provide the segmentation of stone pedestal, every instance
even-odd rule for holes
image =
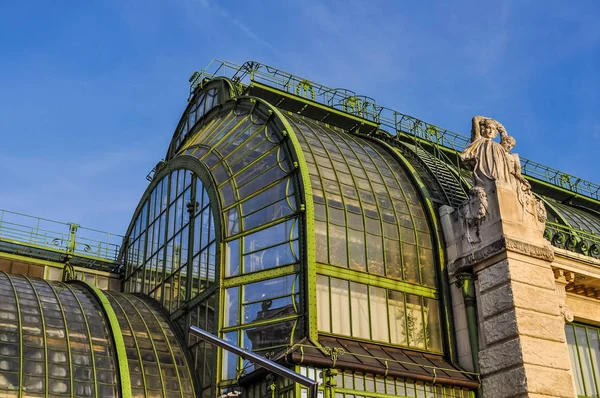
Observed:
[[[479,367],[481,375],[483,396],[492,398],[507,397],[574,397],[574,390],[564,329],[564,318],[561,312],[564,301],[555,291],[554,274],[550,265],[553,259],[553,249],[543,238],[544,221],[538,219],[535,201],[532,197],[528,204],[512,187],[496,186],[493,181],[483,190],[473,193],[469,202],[456,210],[446,207],[441,209],[441,219],[447,244],[449,260],[448,268],[451,276],[466,272],[474,274],[477,281],[476,303],[478,308],[479,340]]]

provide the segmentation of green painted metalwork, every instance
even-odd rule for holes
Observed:
[[[302,96],[305,87],[311,87],[310,99],[324,105],[374,122],[385,128],[389,128],[393,134],[417,139],[422,139],[434,144],[449,148],[457,152],[462,152],[470,143],[469,138],[393,110],[379,105],[371,98],[358,95],[350,90],[330,88],[266,65],[251,61],[240,65],[229,62],[213,59],[208,66],[200,71],[192,81],[192,85],[207,77],[224,76],[229,77],[232,81],[247,85],[253,82],[261,82],[297,96]],[[525,158],[521,158],[523,174],[598,200],[600,196],[600,185],[565,173]]]
[[[326,397],[328,388],[332,396],[340,398],[366,397],[371,398],[384,398],[399,397],[404,398],[417,397],[440,398],[475,398],[475,393],[465,388],[447,386],[439,383],[428,383],[418,382],[408,379],[396,378],[388,376],[376,376],[360,372],[344,371],[335,371],[299,365],[297,371],[301,374],[319,382],[319,389]],[[395,362],[402,363],[409,368],[415,366],[421,366],[432,369],[434,373],[442,368],[432,368],[425,365],[418,365],[414,363],[390,360],[390,358],[377,358],[382,362]],[[295,395],[302,397],[307,392],[303,386]],[[461,372],[465,374],[469,374],[475,378],[479,375],[468,372]],[[260,395],[252,395],[251,398],[261,398]],[[457,370],[445,369],[454,372]]]
[[[552,245],[560,248],[579,253],[595,258],[600,259],[600,236],[594,235],[588,232],[553,222],[547,221],[544,233],[544,237],[552,243]]]
[[[388,149],[405,168],[411,173],[407,173],[418,189],[421,196],[421,200],[425,205],[426,213],[432,226],[432,236],[434,240],[436,256],[438,261],[438,285],[441,292],[441,301],[443,314],[446,325],[443,331],[447,344],[446,351],[454,362],[458,362],[455,337],[451,296],[448,288],[449,284],[446,269],[446,255],[442,237],[441,228],[438,221],[438,215],[430,197],[427,193],[426,187],[415,168],[401,152],[398,147],[388,147]],[[383,142],[382,145],[389,146]],[[460,196],[457,192],[455,195]]]
[[[187,363],[187,359],[174,334],[169,329],[166,316],[160,312],[158,308],[147,304],[141,297],[114,292],[104,292],[118,319],[127,349],[126,354],[130,364],[130,373],[132,380],[132,395],[152,396],[157,393],[165,397],[175,396],[188,397],[195,396]]]
[[[224,103],[216,114],[212,112],[190,136],[180,153],[197,158],[207,167],[219,194],[219,201],[222,207],[222,221],[225,227],[221,232],[224,239],[223,273],[220,277],[220,286],[244,290],[251,284],[297,273],[304,256],[298,249],[300,219],[307,206],[299,206],[300,194],[297,164],[292,159],[293,150],[289,146],[289,131],[276,114],[277,110],[259,99],[250,98]],[[227,327],[220,325],[218,330],[227,335],[235,335],[236,344],[245,345],[240,339],[253,328],[263,325],[263,321],[251,324],[239,324]],[[277,316],[266,321],[272,326],[291,321],[284,316]],[[264,309],[264,314],[275,314],[274,309]],[[235,304],[239,312],[242,308],[242,300]],[[222,297],[222,308],[227,305]],[[293,332],[286,344],[293,338]],[[255,305],[250,302],[243,305]]]
[[[107,319],[109,328],[114,342],[117,360],[122,398],[131,398],[132,396],[129,363],[127,357],[126,347],[119,321],[115,312],[103,291],[91,284],[81,281],[76,283],[79,283],[86,287],[99,302],[103,312]]]
[[[7,242],[32,248],[41,249],[74,257],[92,260],[111,269],[115,268],[118,264],[117,258],[123,236],[81,227],[76,224],[59,222],[0,209],[0,242]]]
[[[1,272],[0,277],[6,278],[11,288],[14,298],[17,317],[17,325],[19,337],[19,341],[22,342],[23,340],[23,335],[22,318],[18,292],[13,282],[6,272]],[[18,378],[18,387],[19,385],[18,397],[21,398],[23,395],[23,390],[21,386],[23,386],[23,365],[24,360],[23,351],[23,345],[19,343],[19,348],[18,359],[19,363]],[[7,294],[2,294],[6,298]],[[6,312],[6,307],[2,309]],[[6,351],[5,355],[9,353]],[[45,330],[44,335],[45,337]]]
[[[0,304],[3,322],[0,328],[0,355],[2,359],[2,376],[0,380],[0,395],[15,396],[75,397],[118,396],[120,382],[117,378],[113,340],[102,313],[101,307],[89,291],[77,285],[69,286],[62,282],[31,279],[23,276],[0,273],[0,294],[4,299]]]

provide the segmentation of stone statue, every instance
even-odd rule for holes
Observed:
[[[509,135],[503,125],[494,119],[481,116],[476,116],[472,118],[471,143],[461,154],[461,158],[465,164],[473,173],[473,187],[469,193],[470,199],[468,205],[462,208],[463,216],[468,225],[476,229],[477,240],[468,235],[470,243],[476,243],[479,239],[479,229],[488,214],[487,196],[490,192],[490,182],[515,193],[521,208],[519,220],[523,221],[533,216],[538,222],[545,223],[546,215],[544,204],[532,194],[531,185],[521,173],[521,163],[518,155],[510,152],[517,141]],[[500,143],[493,140],[500,134]]]
[[[472,169],[474,186],[484,186],[489,181],[494,180],[498,183],[503,184],[510,184],[512,179],[507,151],[502,146],[502,145],[492,140],[497,136],[499,132],[503,135],[508,135],[503,125],[493,119],[480,116],[475,116],[472,120],[471,143],[460,156],[468,167]]]

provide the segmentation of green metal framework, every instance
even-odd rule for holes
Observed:
[[[436,216],[423,185],[399,152],[382,142],[276,108],[265,100],[244,96],[218,103],[213,100],[200,116],[189,116],[207,97],[218,98],[205,92],[213,87],[210,80],[200,78],[201,86],[192,85],[191,103],[178,126],[166,161],[158,164],[127,232],[128,241],[123,252],[128,291],[152,294],[162,283],[164,292],[153,296],[170,310],[172,319],[185,331],[191,324],[220,335],[235,344],[268,356],[291,348],[305,336],[318,346],[318,334],[339,335],[433,353],[451,352],[451,338],[448,313],[437,286],[443,257],[439,238],[432,228]],[[167,303],[164,280],[186,263],[185,255],[175,263],[163,254],[163,267],[150,265],[162,246],[152,244],[151,226],[159,220],[167,226],[182,213],[184,220],[169,231],[159,228],[161,238],[166,243],[189,224],[187,264],[191,262],[192,236],[203,232],[186,219],[184,208],[194,210],[196,205],[212,209],[215,241],[214,283],[194,293],[190,285],[199,270],[195,270],[179,285],[186,293],[175,307]],[[214,379],[222,390],[235,385],[237,379],[254,369],[251,364],[216,349],[189,336],[187,342],[204,395],[214,391]],[[185,194],[195,184],[207,190],[211,205]],[[357,116],[352,120],[370,129],[377,126]],[[184,179],[189,172],[195,172],[189,183]],[[347,311],[340,311],[342,302],[347,302]],[[336,289],[339,282],[348,288]]]
[[[236,102],[228,102],[192,136],[181,151],[189,156],[196,157],[208,167],[218,193],[224,227],[220,234],[224,240],[222,263],[224,267],[220,278],[222,289],[222,311],[219,329],[226,338],[238,345],[258,351],[288,346],[293,340],[300,313],[298,270],[303,256],[299,246],[299,238],[302,225],[296,167],[285,144],[287,138],[275,121],[270,107],[254,99],[241,99]],[[233,355],[223,354],[221,379],[236,379],[242,366]],[[264,332],[268,328],[279,328],[277,341],[267,338]]]
[[[4,298],[0,304],[2,322],[0,326],[0,391],[5,397],[58,396],[73,397],[120,396],[120,382],[115,372],[117,368],[115,348],[105,320],[101,315],[101,307],[87,290],[77,286],[0,273],[0,294]]]
[[[195,397],[192,378],[184,349],[167,319],[158,306],[141,297],[115,292],[105,292],[79,281],[68,283],[29,278],[1,272],[0,277],[0,295],[3,299],[0,306],[0,396],[13,398],[30,397],[118,397],[129,398],[133,396],[174,397]]]
[[[4,251],[18,254],[25,251],[32,256],[61,262],[68,261],[73,264],[102,270],[111,271],[119,267],[118,255],[123,238],[122,236],[83,227],[73,223],[64,223],[37,217],[35,217],[0,209],[0,247]]]
[[[567,324],[565,327],[567,341],[572,369],[578,397],[585,398],[597,397],[600,392],[600,328],[577,324]]]
[[[346,89],[333,89],[266,65],[251,61],[240,65],[215,59],[189,82],[193,88],[203,79],[218,76],[225,76],[231,79],[235,84],[248,85],[254,82],[264,83],[296,96],[306,98],[310,100],[372,122],[389,130],[396,137],[405,136],[417,140],[422,140],[448,148],[455,152],[462,152],[470,143],[469,138],[382,106],[376,104],[375,100],[369,97],[363,96]],[[600,200],[600,185],[568,174],[525,158],[521,158],[523,174],[588,197]]]
[[[326,398],[352,398],[357,396],[377,398],[402,397],[409,398],[425,397],[438,398],[475,398],[475,392],[465,388],[445,386],[440,384],[424,383],[400,378],[376,376],[359,372],[343,371],[332,371],[328,369],[322,369],[311,367],[299,366],[298,370],[301,374],[318,381]],[[250,394],[250,398],[266,398],[265,395],[254,395]],[[280,382],[282,386],[277,388],[285,391],[286,384]],[[300,396],[304,396],[305,388],[300,388],[301,392]]]

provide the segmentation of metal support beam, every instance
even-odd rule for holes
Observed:
[[[295,382],[307,387],[309,390],[308,398],[317,398],[318,394],[318,382],[313,380],[276,363],[261,356],[224,340],[202,329],[195,326],[190,326],[189,332],[203,340],[222,348],[256,364],[278,375],[286,377]]]

